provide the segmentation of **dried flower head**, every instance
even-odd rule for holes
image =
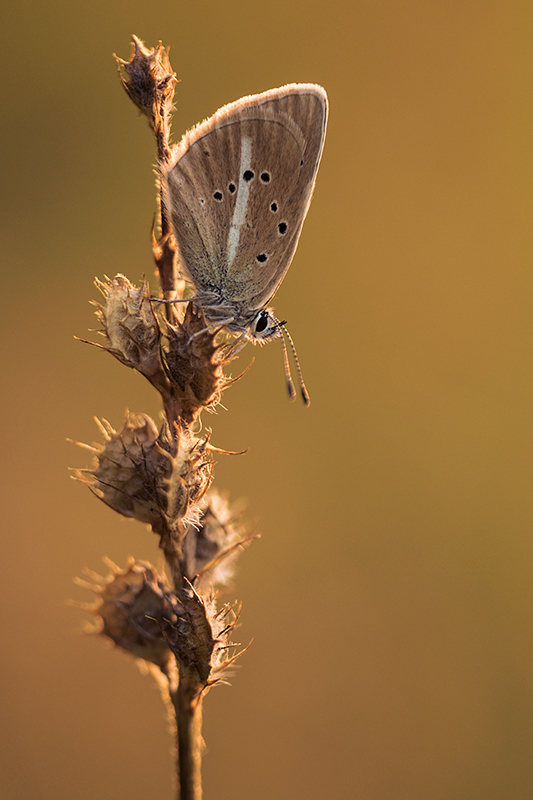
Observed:
[[[171,597],[171,591],[165,576],[160,574],[148,563],[130,558],[126,569],[122,570],[107,559],[112,570],[111,574],[105,579],[93,573],[89,573],[95,583],[92,585],[82,581],[77,582],[90,587],[100,599],[92,609],[95,621],[94,630],[115,643],[119,647],[137,657],[155,664],[167,672],[172,655],[165,637],[162,632],[175,624],[176,616]]]
[[[161,444],[161,439],[153,421],[145,414],[128,414],[122,429],[118,432],[105,420],[97,422],[106,440],[104,445],[91,447],[98,463],[93,470],[78,471],[75,476],[87,483],[95,494],[118,513],[151,525],[155,531],[160,531],[166,524],[166,486],[172,470],[172,458]]]
[[[240,508],[230,506],[226,498],[221,497],[215,489],[211,488],[202,503],[200,516],[197,525],[190,525],[183,538],[182,549],[185,573],[189,580],[196,578],[195,587],[204,593],[211,587],[228,584],[232,578],[236,561],[245,548],[257,534],[250,534],[247,527],[243,522]]]
[[[119,72],[119,77],[124,88],[130,98],[135,104],[147,117],[150,125],[157,136],[164,128],[164,135],[167,142],[169,123],[176,77],[171,67],[167,51],[160,42],[155,49],[148,50],[141,40],[133,36],[133,42],[132,53],[129,61],[124,61],[115,55]]]
[[[208,446],[208,437],[200,440],[193,436],[187,425],[176,423],[176,454],[171,460],[171,471],[167,481],[166,508],[167,519],[169,528],[182,534],[188,524],[197,522],[200,511],[199,504],[208,490],[212,480],[212,471],[213,463],[211,453]]]
[[[84,446],[93,452],[97,463],[93,470],[75,471],[75,477],[85,482],[100,499],[120,514],[150,525],[155,532],[165,537],[179,538],[188,524],[197,522],[200,512],[199,504],[209,487],[212,477],[212,458],[208,445],[208,439],[196,439],[185,424],[176,423],[173,437],[165,423],[159,433],[153,421],[146,414],[127,414],[123,428],[118,432],[105,420],[97,421],[106,440],[104,445]]]
[[[230,381],[223,375],[223,367],[233,359],[226,356],[227,348],[225,344],[217,345],[215,342],[219,329],[213,331],[208,326],[203,311],[199,305],[188,303],[182,323],[175,326],[168,323],[166,333],[167,345],[164,351],[165,363],[174,394],[180,398],[183,419],[189,422],[194,420],[202,408],[215,406],[220,400],[221,392]]]
[[[151,303],[147,287],[144,281],[138,289],[124,275],[118,274],[112,279],[107,279],[105,283],[97,279],[95,283],[105,298],[105,305],[94,303],[97,307],[96,315],[103,326],[103,332],[109,344],[104,348],[125,365],[140,372],[151,381],[163,374],[160,352],[160,328]]]
[[[168,633],[167,638],[168,644],[182,666],[189,670],[194,669],[200,682],[207,684],[211,670],[211,657],[216,643],[208,617],[206,603],[189,584],[182,589],[179,594],[179,603],[183,610]]]
[[[198,594],[191,584],[187,584],[177,593],[177,603],[182,610],[178,614],[175,622],[166,633],[168,644],[175,655],[181,668],[180,675],[184,671],[190,676],[200,683],[199,690],[211,686],[220,681],[223,671],[243,653],[229,654],[237,645],[231,644],[230,639],[238,621],[240,610],[235,614],[233,605],[227,605],[217,612],[213,595],[204,598]]]

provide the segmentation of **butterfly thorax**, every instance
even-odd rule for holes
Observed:
[[[229,300],[215,291],[211,292],[198,292],[194,298],[202,307],[206,319],[210,325],[219,324],[230,331],[241,334],[246,334],[251,340],[264,342],[280,335],[279,320],[275,317],[271,308],[251,309],[244,303]]]

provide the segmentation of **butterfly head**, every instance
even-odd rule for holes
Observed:
[[[264,343],[280,336],[282,323],[273,315],[270,309],[262,308],[254,317],[249,328],[249,334],[254,343]]]
[[[274,338],[281,337],[282,340],[284,367],[288,391],[291,398],[294,398],[296,393],[292,379],[285,339],[287,337],[293,354],[297,370],[301,395],[305,405],[309,405],[310,401],[303,379],[299,362],[295,347],[291,335],[285,326],[286,320],[280,321],[273,314],[270,309],[264,308],[259,311],[253,319],[248,331],[248,335],[252,340],[253,344],[262,344],[269,341]]]

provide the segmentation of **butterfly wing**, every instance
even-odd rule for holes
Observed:
[[[219,110],[215,115],[187,133],[178,146],[168,167],[162,177],[164,202],[170,214],[182,265],[200,291],[217,290],[228,302],[245,304],[249,309],[262,308],[274,294],[290,265],[311,199],[324,142],[327,117],[327,96],[322,88],[313,84],[291,84],[284,87],[241,99]]]

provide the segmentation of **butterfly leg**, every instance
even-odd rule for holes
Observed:
[[[228,355],[228,357],[232,357],[236,355],[247,343],[249,336],[247,331],[243,331],[233,343],[230,348]]]
[[[230,323],[234,321],[234,317],[230,317],[216,322],[211,324],[200,330],[190,336],[187,342],[188,347],[193,339],[209,331],[217,328],[221,328]]]

